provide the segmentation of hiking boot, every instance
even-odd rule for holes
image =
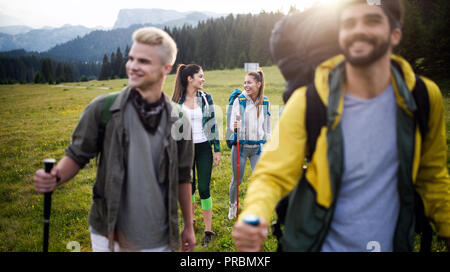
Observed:
[[[236,204],[231,204],[230,202],[229,207],[228,219],[231,220],[236,217]]]
[[[211,231],[205,231],[205,234],[203,243],[203,247],[207,247],[211,241],[213,236],[216,235]]]

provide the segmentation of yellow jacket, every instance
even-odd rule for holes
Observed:
[[[247,214],[253,214],[265,218],[269,223],[276,205],[280,199],[293,190],[303,175],[302,168],[307,150],[307,133],[305,125],[306,97],[307,86],[296,90],[288,102],[277,126],[273,132],[272,138],[266,145],[251,179],[244,203],[244,210],[241,215],[241,220]],[[438,86],[429,79],[421,77],[425,84],[428,94],[430,111],[426,138],[422,141],[419,127],[415,128],[414,149],[411,171],[412,183],[424,202],[425,213],[435,224],[438,235],[445,237],[450,237],[450,180],[447,168],[447,142],[444,110],[442,96]],[[327,127],[323,126],[318,138],[314,155],[306,173],[306,179],[315,192],[316,203],[326,209],[332,207],[334,194],[330,180],[330,164],[327,155],[328,144],[327,139]],[[328,107],[329,89],[329,76],[331,71],[346,59],[341,55],[330,59],[321,64],[316,70],[314,83],[318,93],[324,105]],[[416,82],[416,77],[410,65],[400,57],[393,55],[391,61],[396,62],[402,71],[407,89],[412,90]],[[396,81],[393,81],[397,104],[407,115],[412,115],[399,91]],[[340,120],[340,115],[343,110],[343,94],[337,107],[338,114],[335,119],[332,127],[336,127]]]

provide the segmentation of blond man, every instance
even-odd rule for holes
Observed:
[[[119,93],[114,95],[101,96],[95,99],[86,107],[74,132],[71,144],[66,149],[66,154],[52,170],[50,175],[39,169],[33,179],[37,193],[52,192],[62,184],[70,180],[94,157],[99,157],[96,181],[93,190],[93,199],[89,219],[92,247],[93,251],[177,251],[192,251],[195,244],[195,238],[192,224],[186,224],[180,238],[178,226],[177,201],[179,202],[184,222],[192,222],[191,207],[191,168],[193,157],[193,145],[191,140],[171,135],[172,127],[182,115],[172,113],[178,109],[163,92],[162,88],[166,77],[170,72],[175,61],[177,53],[177,47],[174,41],[165,31],[152,27],[137,29],[133,36],[133,42],[126,66],[128,78],[128,86]]]

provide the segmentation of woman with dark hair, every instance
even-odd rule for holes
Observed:
[[[237,132],[237,137],[240,143],[239,158],[239,186],[243,179],[247,157],[249,160],[253,171],[259,159],[262,147],[265,142],[270,139],[271,133],[270,121],[269,102],[268,98],[264,96],[264,74],[261,69],[257,72],[251,72],[246,75],[244,83],[244,90],[234,101],[231,114],[230,129]],[[237,209],[236,205],[237,199],[237,146],[233,144],[231,154],[231,160],[233,176],[230,184],[229,193],[230,200],[228,217],[230,220],[236,217]],[[235,117],[240,115],[240,120]]]
[[[205,228],[205,234],[203,246],[207,246],[211,240],[214,234],[212,231],[212,199],[210,193],[210,183],[212,171],[212,166],[218,166],[220,162],[220,146],[212,96],[206,92],[202,91],[205,80],[203,71],[201,66],[194,64],[180,64],[177,70],[174,93],[172,99],[175,102],[181,105],[184,111],[188,113],[191,121],[193,141],[195,145],[193,150],[195,151],[193,169],[194,176],[192,192],[192,212],[194,216],[195,204],[195,193],[196,181],[195,174],[197,171],[199,193],[201,200],[201,204]],[[214,154],[213,156],[211,146],[214,146]]]

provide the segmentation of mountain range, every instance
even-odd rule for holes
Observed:
[[[11,26],[1,26],[0,29],[0,33],[8,34],[10,35],[14,35],[26,33],[34,29],[30,27],[22,25],[13,25]]]
[[[98,32],[100,28],[89,28],[82,26],[65,25],[58,28],[54,28],[32,29],[31,27],[18,25],[20,26],[12,26],[0,27],[0,52],[22,49],[26,51],[41,52],[49,51],[56,46],[62,45],[68,42],[73,42],[93,32]],[[225,15],[209,12],[180,12],[172,10],[154,9],[124,9],[120,10],[112,31],[122,29],[126,29],[134,25],[153,25],[161,27],[167,26],[170,27],[177,27],[185,24],[194,25],[203,20],[210,18],[215,18]]]
[[[195,25],[200,21],[205,20],[209,18],[215,18],[227,15],[210,12],[198,12],[194,11],[188,12],[179,12],[174,10],[154,9],[123,9],[119,11],[118,17],[114,25],[113,29],[131,27],[129,26],[140,24],[142,25],[147,24],[158,25],[162,25],[170,27],[177,27],[185,25],[183,24]]]
[[[41,52],[46,51],[58,44],[61,44],[72,40],[78,36],[83,36],[93,31],[93,29],[82,26],[77,26],[65,25],[59,28],[54,28],[34,29],[13,35],[4,33],[0,33],[0,51],[6,51],[19,49],[23,49],[27,51],[34,51]],[[6,31],[15,32],[28,29],[25,27],[18,26],[14,29],[10,28],[2,28]]]

